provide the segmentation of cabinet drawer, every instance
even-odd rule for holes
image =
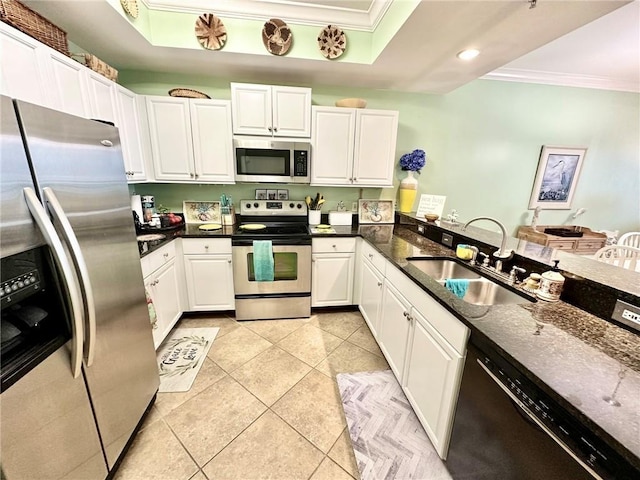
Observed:
[[[312,239],[312,253],[328,253],[341,252],[346,253],[355,252],[356,239],[355,237],[347,238],[344,237],[340,238],[316,238]]]
[[[572,240],[550,240],[547,244],[549,247],[562,250],[573,250],[576,242]]]
[[[370,261],[376,269],[380,271],[384,277],[385,271],[386,261],[382,254],[380,253],[372,246],[366,241],[363,241],[361,245],[362,251],[362,255]]]
[[[577,240],[576,253],[584,253],[595,252],[601,248],[605,246],[606,239],[601,239],[603,240],[597,239],[598,240],[592,239],[586,239],[582,240]]]
[[[175,246],[175,241],[171,241],[171,242],[163,246],[157,250],[149,254],[141,259],[141,264],[143,276],[145,278],[163,265],[174,259],[176,255]]]
[[[217,239],[207,238],[198,239],[192,238],[184,238],[182,241],[183,254],[231,254],[231,240],[227,238],[215,238]]]

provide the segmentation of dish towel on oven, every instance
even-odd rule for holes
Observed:
[[[268,240],[255,240],[253,243],[253,263],[255,276],[255,280],[260,282],[273,281],[274,279],[274,262],[272,246],[272,241]]]
[[[465,295],[469,286],[469,279],[445,279],[445,288],[451,292],[459,298],[463,298]]]

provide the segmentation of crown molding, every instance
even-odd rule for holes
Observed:
[[[217,0],[213,9],[211,0],[141,0],[149,9],[154,10],[181,13],[191,13],[199,15],[206,12],[212,12],[219,16],[244,20],[257,20],[262,21],[266,19],[276,17],[284,19],[287,23],[314,26],[338,25],[341,29],[370,32],[374,31],[394,0],[373,0],[368,11],[364,11],[340,7],[330,7],[325,5],[303,4],[287,0]]]
[[[596,76],[539,71],[509,68],[500,68],[481,77],[482,79],[530,83],[599,89],[640,93],[640,82],[624,79]]]

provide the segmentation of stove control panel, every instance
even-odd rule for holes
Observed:
[[[307,216],[307,204],[301,200],[257,200],[251,199],[249,200],[241,200],[240,205],[240,214],[251,216],[266,215],[289,216]]]

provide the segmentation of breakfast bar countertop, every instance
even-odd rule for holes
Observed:
[[[360,226],[358,233],[412,280],[471,329],[471,339],[487,340],[505,357],[561,405],[577,417],[592,431],[600,436],[640,470],[640,336],[562,301],[551,303],[542,301],[503,305],[475,305],[464,302],[435,280],[407,262],[407,257],[455,257],[454,251],[424,237],[400,224],[390,228],[382,226]],[[615,395],[621,405],[617,408],[604,401],[603,397],[611,395],[619,380],[620,385]]]

